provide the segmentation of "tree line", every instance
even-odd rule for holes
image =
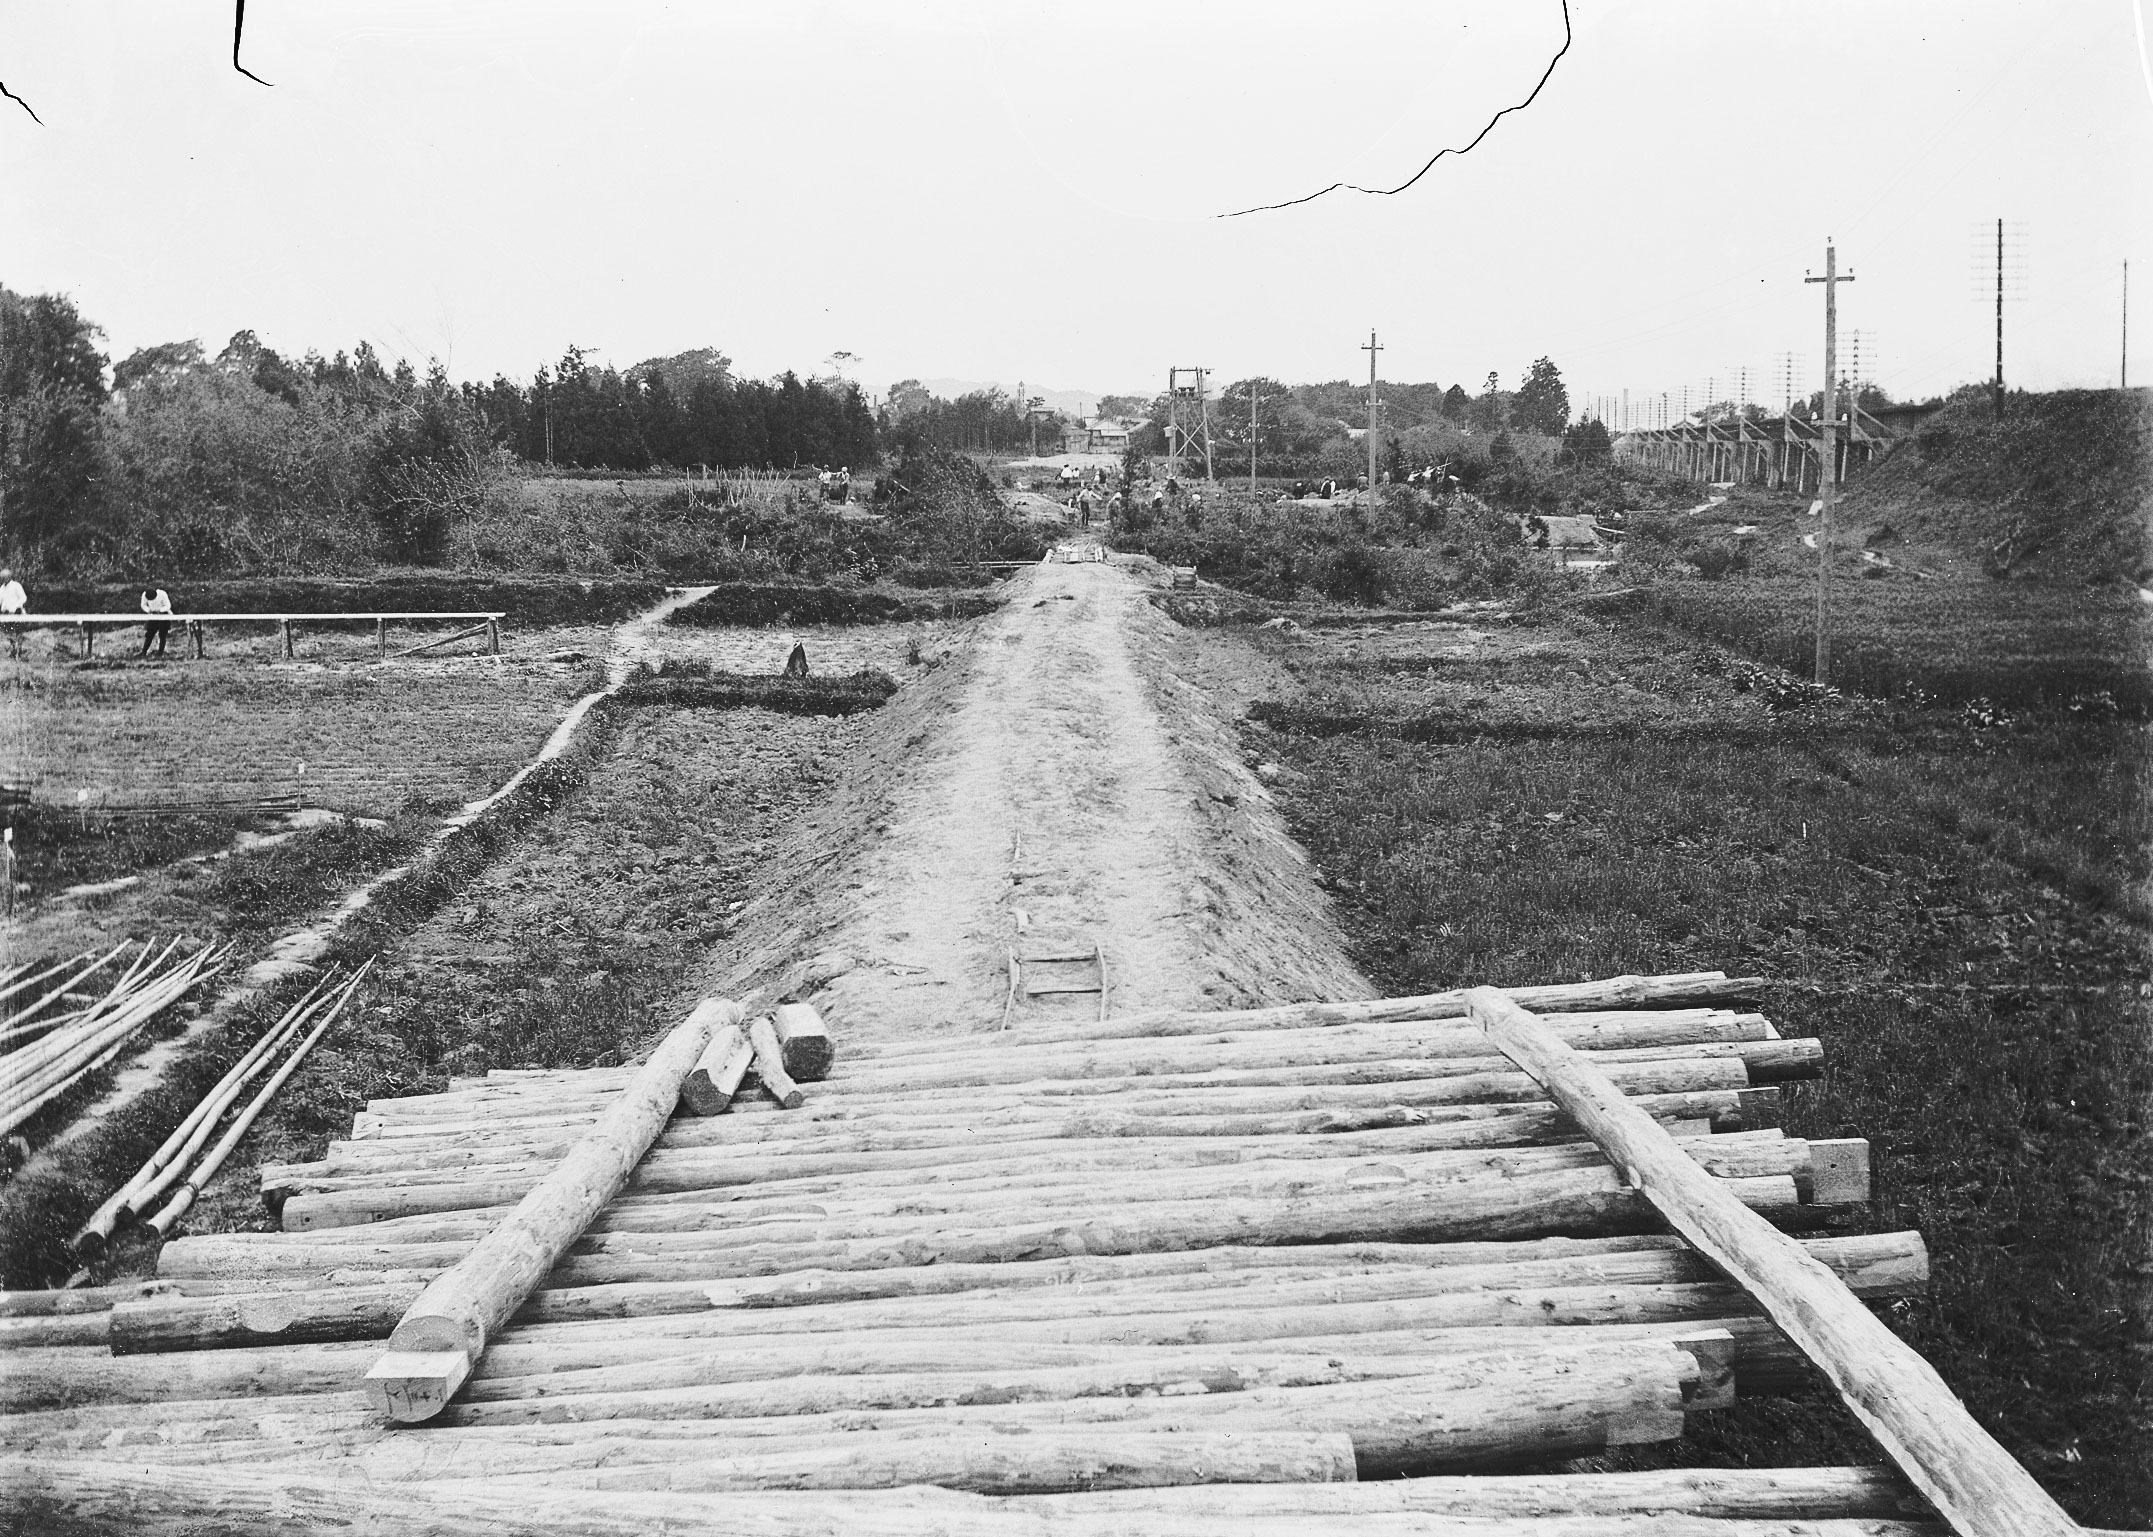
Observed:
[[[1353,440],[1367,425],[1368,385],[1345,380],[1291,386],[1264,376],[1229,383],[1211,403],[1210,423],[1216,449],[1245,466],[1253,435],[1260,471],[1274,475],[1350,472],[1352,463],[1366,464],[1366,447]],[[1570,403],[1558,366],[1544,356],[1529,366],[1516,390],[1504,390],[1498,374],[1490,372],[1476,393],[1459,384],[1377,382],[1375,393],[1381,405],[1377,431],[1386,439],[1483,435],[1491,439],[1509,430],[1561,437],[1569,423]],[[1153,455],[1166,453],[1169,399],[1163,393],[1147,401],[1137,397],[1105,397],[1100,413],[1143,418],[1136,440],[1139,450]],[[1415,429],[1449,429],[1447,433]]]
[[[723,355],[707,349],[644,362],[622,374],[573,347],[527,382],[453,383],[438,362],[421,372],[406,360],[386,361],[366,342],[349,351],[289,358],[242,330],[212,357],[193,339],[140,348],[109,368],[101,329],[63,295],[24,295],[0,288],[0,556],[32,567],[124,573],[157,569],[338,568],[383,560],[424,564],[444,559],[451,525],[512,484],[521,464],[627,470],[696,466],[729,469],[876,464],[881,430],[858,387],[843,379],[736,379]]]

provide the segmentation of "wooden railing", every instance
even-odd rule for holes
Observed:
[[[93,655],[95,630],[151,624],[183,626],[197,658],[204,656],[203,628],[210,624],[274,624],[280,627],[283,655],[293,657],[295,626],[373,622],[379,659],[387,660],[386,627],[389,622],[466,621],[469,627],[397,654],[406,655],[484,633],[489,654],[499,653],[499,622],[506,617],[505,611],[355,611],[324,613],[186,614],[109,613],[87,614],[0,614],[0,627],[20,629],[76,627],[82,658]]]

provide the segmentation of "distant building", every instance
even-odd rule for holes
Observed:
[[[1122,418],[1097,417],[1085,420],[1069,434],[1072,451],[1117,454],[1125,452],[1134,433],[1142,428],[1143,423]]]

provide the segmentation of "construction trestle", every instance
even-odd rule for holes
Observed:
[[[760,1020],[707,1001],[634,1069],[497,1073],[368,1107],[320,1159],[261,1170],[281,1231],[181,1236],[164,1244],[156,1280],[58,1302],[1,1301],[0,1502],[11,1530],[310,1532],[1125,1534],[1447,1533],[1760,1537],[2069,1532],[2072,1524],[1859,1301],[1918,1293],[1928,1274],[1918,1234],[1852,1232],[1842,1217],[1868,1198],[1867,1144],[1786,1137],[1772,1122],[1781,1083],[1817,1074],[1823,1053],[1749,1009],[1755,983],[1704,974],[1270,1009],[1023,1021],[1007,1030],[834,1047],[811,1007]],[[1564,1461],[1681,1436],[1687,1415],[1816,1379],[1837,1385],[1898,1467],[1562,1474]]]
[[[1818,488],[1822,435],[1816,423],[1790,414],[1772,418],[1725,417],[1711,420],[1684,420],[1667,427],[1624,431],[1614,438],[1615,454],[1664,473],[1714,484],[1749,484],[1806,495]],[[1879,416],[1849,403],[1835,436],[1840,481],[1844,481],[1890,446],[1923,413],[1902,409]]]

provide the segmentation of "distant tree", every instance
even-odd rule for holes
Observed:
[[[905,379],[890,386],[884,409],[893,422],[900,424],[931,410],[936,398],[916,379]]]
[[[1481,396],[1474,402],[1471,419],[1474,426],[1487,431],[1499,431],[1505,424],[1506,418],[1498,374],[1492,371],[1487,376]]]
[[[1499,431],[1489,450],[1490,463],[1497,465],[1507,465],[1517,461],[1518,455],[1515,445],[1507,429]]]
[[[106,397],[103,372],[107,359],[95,345],[102,332],[79,314],[72,301],[61,295],[19,295],[0,287],[0,544],[24,550],[60,533],[91,512],[95,488],[98,412]]]
[[[1471,398],[1460,384],[1454,384],[1442,395],[1441,416],[1454,421],[1464,421],[1469,417],[1471,409]]]
[[[1391,484],[1404,484],[1410,472],[1406,455],[1399,436],[1394,433],[1389,435],[1383,449],[1382,467]]]
[[[689,399],[698,385],[708,381],[723,384],[731,382],[731,359],[717,349],[707,347],[687,351],[667,357],[646,359],[630,368],[626,376],[630,382],[641,385],[653,378],[662,378],[674,398],[684,401]]]
[[[1510,414],[1511,424],[1550,436],[1560,435],[1569,421],[1569,399],[1559,371],[1549,358],[1543,357],[1533,363],[1512,403]]]
[[[1098,416],[1117,419],[1141,417],[1150,409],[1150,401],[1147,397],[1136,395],[1106,395],[1099,398],[1097,409]]]
[[[1578,461],[1589,462],[1611,458],[1612,446],[1610,436],[1603,422],[1595,418],[1586,418],[1566,428],[1562,435],[1564,449]]]
[[[202,346],[198,339],[165,343],[138,349],[114,367],[113,390],[118,392],[155,379],[201,366],[206,362]]]
[[[251,329],[244,329],[234,334],[215,359],[216,366],[228,373],[251,378],[263,347],[256,333]]]

